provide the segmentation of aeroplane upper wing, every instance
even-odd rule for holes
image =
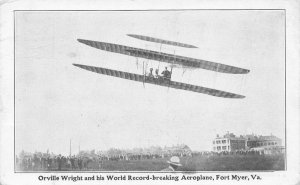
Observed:
[[[182,56],[163,53],[155,51],[140,49],[125,49],[132,55],[138,57],[155,60],[169,63],[174,64],[183,65],[181,66],[196,68],[200,68],[213,71],[225,73],[238,74],[245,74],[249,72],[249,70],[236,67],[223,64],[219,63],[212,62],[199,59],[196,59]]]
[[[151,79],[143,75],[141,75],[120,71],[114,70],[98,67],[84,65],[78,64],[73,64],[73,65],[86,70],[105,75],[121,78],[125,79],[130,80],[147,83],[163,86],[172,88],[201,93],[213,96],[221,97],[226,98],[245,98],[245,96],[232,93],[218,90],[199,86],[184,83],[172,81],[170,81],[167,83],[160,83],[152,78]]]
[[[138,39],[146,41],[158,43],[170,45],[182,47],[189,48],[197,48],[196,46],[188,44],[172,41],[156,38],[147,36],[132,34],[127,34],[128,36]]]
[[[148,50],[136,48],[120,45],[102,42],[93,41],[80,39],[76,39],[80,42],[95,48],[107,51],[112,52],[128,55],[138,57],[149,59],[156,60],[173,64],[178,64],[187,67],[200,68],[213,71],[225,73],[238,74],[244,74],[249,73],[250,70],[232,66],[219,63],[212,62],[204,60],[191,58],[177,55],[175,55],[164,53]]]

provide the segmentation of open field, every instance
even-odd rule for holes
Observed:
[[[204,156],[186,157],[181,158],[181,162],[183,166],[178,169],[180,171],[237,171],[260,170],[284,170],[285,166],[284,155],[269,156],[265,156],[253,155],[255,156],[247,155],[229,155],[225,156],[214,156],[206,157]],[[167,159],[148,159],[150,160],[132,161],[104,161],[102,168],[103,170],[108,171],[159,171],[167,167],[169,165],[166,163]]]

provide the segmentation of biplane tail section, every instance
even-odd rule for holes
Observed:
[[[199,86],[184,83],[172,81],[163,82],[159,82],[159,80],[152,78],[146,78],[146,80],[144,75],[135,74],[121,71],[114,70],[98,67],[84,65],[78,64],[73,64],[74,66],[93,72],[105,75],[121,78],[129,80],[158,85],[173,88],[178,89],[195,92],[209,95],[218,97],[229,98],[233,98],[238,99],[245,98],[245,96],[232,93],[218,90]]]

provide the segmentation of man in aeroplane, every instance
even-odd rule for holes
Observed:
[[[166,66],[165,69],[161,74],[162,74],[164,79],[171,80],[171,72],[169,71],[168,70]]]

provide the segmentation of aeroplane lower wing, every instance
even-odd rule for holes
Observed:
[[[120,45],[102,42],[93,41],[80,39],[76,39],[80,42],[95,48],[111,52],[123,54],[131,56],[160,61],[175,64],[181,65],[185,67],[200,68],[213,71],[225,73],[238,74],[245,74],[250,72],[250,70],[232,66],[219,63],[212,62],[204,60],[191,58],[177,55],[175,55],[164,53],[148,50],[136,48]]]
[[[126,72],[108,69],[99,67],[89,66],[78,64],[73,64],[73,65],[86,70],[105,75],[121,78],[129,80],[147,83],[157,85],[173,88],[178,89],[189,91],[206,94],[208,95],[226,98],[245,98],[245,96],[227,92],[209,88],[193,85],[179,82],[171,81],[164,81],[162,82],[157,79],[153,78],[149,78],[145,76]]]

